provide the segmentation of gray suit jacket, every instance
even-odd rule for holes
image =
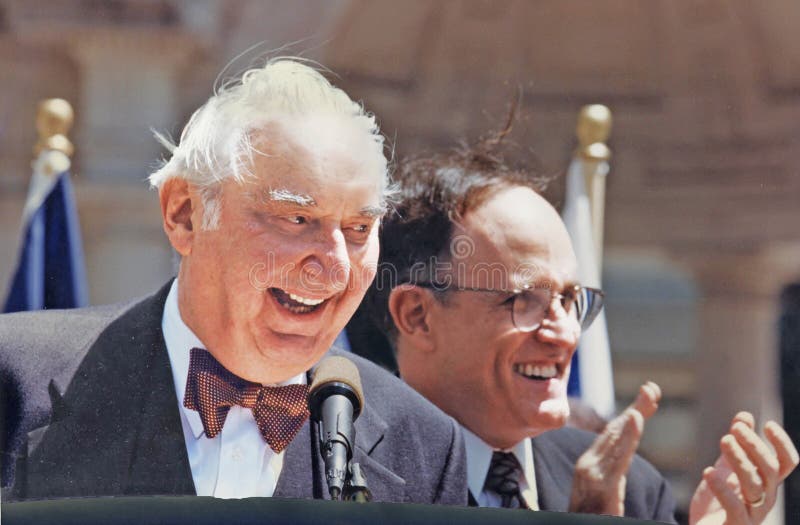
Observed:
[[[532,439],[539,503],[541,509],[551,511],[567,511],[571,494],[573,470],[577,460],[596,438],[595,434],[571,428],[564,428],[546,432]],[[647,461],[636,455],[627,474],[625,504],[625,516],[631,518],[654,520],[674,523],[675,502],[666,480]]]
[[[195,494],[161,322],[168,286],[138,303],[74,310],[0,315],[0,413],[3,423],[0,439],[3,488],[12,486],[11,499],[114,495]],[[457,504],[466,504],[465,457],[460,434],[454,421],[396,378],[363,359],[350,355],[360,370],[366,405],[356,424],[354,460],[360,463],[375,501]],[[313,423],[307,423],[286,450],[284,464],[274,496],[297,498],[328,498]]]
[[[543,511],[568,512],[572,488],[572,478],[576,462],[596,438],[596,434],[566,427],[561,429],[546,432],[541,435],[531,439],[535,465],[535,473],[539,508]],[[675,502],[670,489],[663,477],[647,461],[636,455],[627,474],[625,502],[625,517],[675,523]],[[468,499],[470,506],[479,506],[471,492]]]

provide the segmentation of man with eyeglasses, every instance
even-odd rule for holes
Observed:
[[[380,322],[391,340],[401,378],[461,423],[467,447],[469,498],[473,505],[614,514],[673,522],[675,502],[665,481],[652,466],[634,454],[646,419],[655,412],[661,394],[656,384],[644,384],[636,401],[598,435],[564,427],[569,413],[567,386],[571,361],[582,329],[586,329],[602,308],[603,293],[575,282],[577,263],[567,231],[555,209],[538,193],[543,183],[527,170],[506,166],[497,150],[502,134],[471,147],[402,162],[397,172],[398,196],[394,212],[385,219],[381,235],[382,250],[378,275],[363,305]],[[707,469],[692,502],[691,523],[759,523],[774,504],[777,487],[797,463],[797,453],[780,425],[768,423],[764,430],[776,453],[755,433],[752,415],[739,413],[721,444],[721,457],[714,467]],[[732,486],[724,485],[729,474]]]

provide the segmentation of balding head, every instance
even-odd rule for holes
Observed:
[[[580,329],[577,318],[554,301],[551,293],[564,294],[575,285],[576,260],[568,234],[558,214],[547,201],[528,187],[512,186],[493,191],[454,226],[449,264],[438,265],[434,279],[442,291],[432,290],[427,282],[423,286],[401,285],[391,292],[388,304],[396,329],[397,362],[403,379],[471,431],[493,446],[506,449],[525,438],[563,425],[568,415],[567,388],[571,359],[577,345]],[[515,318],[515,303],[526,289],[537,290],[547,297],[538,327],[531,331],[522,330]]]

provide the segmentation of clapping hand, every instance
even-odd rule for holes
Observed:
[[[761,523],[775,504],[778,487],[798,464],[798,453],[791,440],[782,427],[773,421],[766,423],[763,430],[766,441],[756,434],[754,417],[748,412],[740,412],[733,419],[729,432],[720,441],[721,453],[714,465],[704,470],[702,479],[693,497],[690,508],[690,523],[705,525],[748,525]]]
[[[624,512],[624,502],[626,483],[626,473],[635,454],[644,429],[644,422],[656,412],[661,396],[661,391],[657,384],[650,381],[641,386],[636,400],[624,411],[614,419],[608,423],[589,448],[578,460],[575,469],[569,511],[574,512],[615,515],[622,516]]]

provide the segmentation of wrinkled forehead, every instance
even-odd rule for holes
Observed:
[[[314,115],[295,115],[275,118],[258,130],[251,133],[252,144],[260,155],[272,157],[283,157],[286,162],[294,165],[307,164],[311,171],[330,176],[339,176],[347,179],[359,176],[373,179],[381,184],[385,183],[387,165],[381,141],[376,139],[360,121],[343,115],[316,114]],[[348,167],[344,170],[327,170],[326,165],[332,162],[344,164]]]
[[[483,282],[473,285],[484,287],[498,287],[495,282],[487,283],[482,281],[505,279],[504,289],[520,288],[526,285],[564,285],[576,281],[577,263],[569,236],[556,210],[543,198],[530,189],[523,187],[515,187],[498,191],[478,207],[466,214],[461,224],[454,229],[452,251],[456,252],[460,240],[462,252],[473,252],[465,261],[472,276]]]
[[[275,190],[284,190],[296,193],[314,194],[320,200],[324,185],[334,183],[344,188],[369,186],[375,189],[377,199],[382,201],[386,185],[386,162],[380,146],[371,141],[369,134],[346,116],[293,116],[271,121],[250,134],[250,156],[242,160],[247,166],[251,175],[247,183]]]
[[[286,121],[272,121],[250,136],[250,155],[242,160],[246,165],[249,175],[242,184],[230,189],[260,204],[277,203],[327,211],[339,210],[350,212],[365,210],[372,216],[384,207],[385,182],[381,165],[363,146],[356,148],[358,141],[348,128],[347,119],[338,118],[341,122],[293,117]],[[340,130],[343,135],[334,135]]]

